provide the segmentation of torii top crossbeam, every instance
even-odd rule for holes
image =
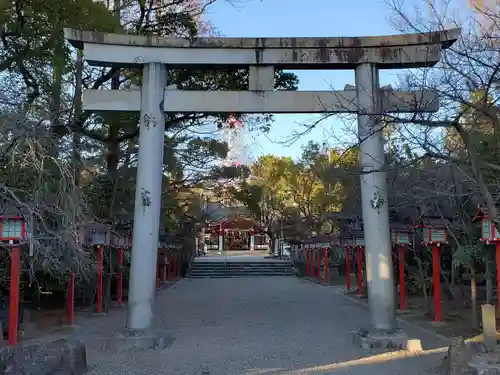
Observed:
[[[202,67],[211,68],[240,67],[249,69],[248,91],[219,91],[215,92],[164,90],[165,112],[183,112],[307,113],[358,113],[359,107],[356,103],[358,93],[354,90],[332,91],[274,91],[275,69],[291,68],[296,69],[353,69],[362,64],[369,63],[379,69],[390,69],[432,66],[439,61],[442,49],[448,48],[458,37],[459,29],[427,33],[371,37],[297,38],[198,38],[191,40],[183,38],[112,34],[65,29],[65,36],[76,47],[83,48],[86,61],[91,65],[139,68],[150,63],[163,64],[169,68],[193,68]],[[394,92],[382,89],[380,97],[382,112],[436,112],[438,107],[437,93],[428,90],[409,92]],[[83,102],[85,110],[104,111],[139,111],[141,93],[136,90],[84,90]]]
[[[453,29],[426,33],[362,37],[316,37],[266,38],[217,38],[207,37],[191,39],[184,38],[114,34],[69,29],[65,29],[65,36],[74,46],[85,49],[86,60],[92,65],[117,66],[132,66],[153,62],[167,64],[172,67],[201,66],[239,66],[243,67],[265,65],[272,65],[277,68],[292,69],[348,69],[362,63],[372,63],[387,69],[433,66],[439,59],[441,50],[450,46],[459,37],[459,29]],[[168,53],[168,49],[176,49],[175,53]],[[113,54],[108,48],[113,45]]]

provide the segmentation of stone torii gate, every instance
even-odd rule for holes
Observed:
[[[433,66],[439,61],[442,50],[454,43],[460,33],[458,29],[430,33],[372,37],[306,38],[199,38],[192,40],[170,37],[120,35],[65,29],[65,37],[76,47],[84,50],[85,59],[90,65],[142,69],[142,86],[140,90],[86,90],[83,95],[84,109],[92,111],[141,111],[131,271],[127,328],[134,330],[145,330],[152,324],[155,283],[155,270],[160,213],[165,116],[165,112],[242,113],[356,113],[358,118],[358,134],[361,144],[360,164],[362,168],[361,187],[371,327],[375,334],[395,328],[395,308],[387,198],[386,175],[382,168],[384,164],[384,153],[380,119],[383,113],[408,112],[432,112],[438,109],[437,95],[432,91],[396,92],[380,89],[378,69],[416,68]],[[222,69],[228,67],[249,69],[249,91],[179,91],[167,88],[168,68],[197,68]],[[355,73],[356,90],[334,91],[274,91],[274,69],[353,69]]]

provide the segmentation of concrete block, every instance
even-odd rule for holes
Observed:
[[[375,330],[363,328],[358,330],[352,331],[353,339],[354,344],[361,346],[364,350],[377,349],[385,349],[408,350],[408,336],[402,329],[382,330]]]
[[[167,348],[174,340],[170,334],[160,329],[150,329],[146,330],[127,330],[115,333],[112,337],[103,338],[101,344],[101,351],[114,351],[143,350],[162,350]]]
[[[80,375],[87,372],[86,353],[85,344],[77,339],[71,338],[69,339],[60,339],[52,341],[42,341],[22,343],[18,346],[14,347],[9,347],[5,346],[0,349],[0,374],[8,375]]]
[[[484,304],[481,306],[482,314],[482,322],[484,337],[484,343],[489,350],[494,350],[496,346],[497,342],[496,319],[495,313],[496,307],[490,304]]]
[[[417,339],[410,339],[408,340],[407,341],[407,346],[406,350],[409,352],[415,353],[422,352],[423,350],[421,342],[421,340]]]

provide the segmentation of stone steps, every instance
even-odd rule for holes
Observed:
[[[193,262],[189,277],[194,278],[223,278],[238,277],[261,276],[284,276],[293,275],[292,262],[270,262],[266,261],[260,262],[222,262],[213,262]]]

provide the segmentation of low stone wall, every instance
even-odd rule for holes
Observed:
[[[58,339],[50,341],[44,341],[28,342],[22,343],[15,347],[10,347],[4,346],[0,348],[0,373],[6,375],[80,375],[87,372],[86,353],[85,344],[79,340],[70,338],[72,339]]]

